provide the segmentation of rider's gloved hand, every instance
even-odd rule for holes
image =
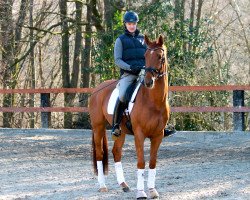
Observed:
[[[141,70],[145,68],[144,66],[131,65],[130,68],[133,73],[139,73],[140,71]]]

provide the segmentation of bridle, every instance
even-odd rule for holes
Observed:
[[[163,51],[163,57],[161,59],[161,64],[160,62],[161,66],[160,69],[156,69],[156,68],[151,66],[146,68],[145,69],[146,74],[148,72],[150,72],[151,73],[153,77],[154,77],[157,79],[162,77],[166,75],[168,73],[166,72],[161,72],[162,69],[164,64],[165,64],[165,55],[164,51],[165,52],[164,48],[160,47],[156,47],[158,48],[148,48],[146,49],[152,52],[153,51],[159,50]],[[155,73],[157,76],[155,77]]]

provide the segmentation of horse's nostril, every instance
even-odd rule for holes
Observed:
[[[154,82],[152,79],[149,81],[145,81],[145,85],[148,87],[152,87]]]

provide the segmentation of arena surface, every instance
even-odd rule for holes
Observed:
[[[127,136],[124,148],[123,159],[122,161],[124,169],[126,181],[131,186],[131,192],[127,193],[122,192],[116,181],[114,169],[114,164],[111,152],[113,142],[111,141],[109,132],[109,174],[106,180],[109,191],[108,193],[98,193],[97,177],[93,173],[91,155],[91,130],[60,130],[38,129],[29,130],[25,129],[0,129],[0,200],[7,200],[11,199],[20,200],[37,200],[46,199],[57,200],[80,200],[84,199],[93,200],[104,200],[117,199],[121,200],[130,199],[135,199],[136,185],[136,157],[133,136]],[[178,132],[173,136],[164,140],[159,151],[159,157],[157,167],[157,174],[156,187],[160,195],[160,199],[169,200],[198,200],[202,199],[235,200],[245,200],[250,199],[250,132],[236,132],[232,133],[220,132]],[[145,144],[145,156],[148,165],[149,145],[148,139]]]

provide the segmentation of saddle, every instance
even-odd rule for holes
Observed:
[[[125,112],[130,114],[132,110],[136,97],[138,91],[141,85],[142,84],[138,81],[135,81],[134,83],[130,85],[126,92],[125,96],[127,108],[125,111]],[[119,90],[117,86],[112,92],[110,97],[109,100],[107,109],[107,113],[111,115],[115,114],[114,113],[114,110],[116,102],[119,96]]]
[[[125,96],[125,100],[126,108],[124,112],[127,119],[126,124],[127,127],[131,133],[133,133],[130,118],[130,114],[132,111],[136,97],[137,94],[141,85],[140,81],[134,81],[128,88],[126,91]],[[119,90],[117,86],[113,91],[110,97],[108,104],[107,112],[112,115],[114,114],[114,110],[116,102],[119,97]]]

